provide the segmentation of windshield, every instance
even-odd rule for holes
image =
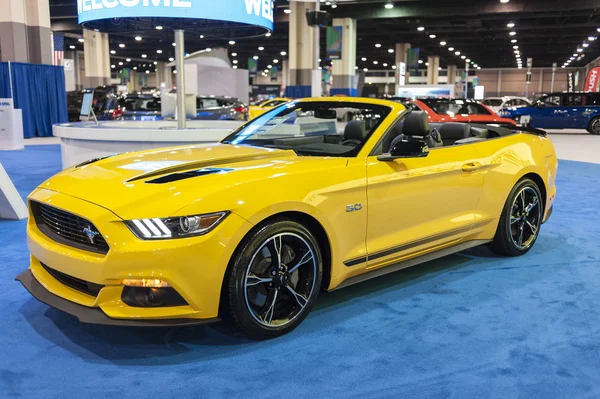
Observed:
[[[498,107],[502,105],[503,101],[500,99],[487,99],[483,101],[483,105],[484,104],[488,106],[496,106]]]
[[[473,101],[456,99],[456,100],[425,99],[420,101],[424,103],[436,113],[442,115],[447,115],[451,116],[458,115],[490,115],[490,112],[485,107],[478,103]]]
[[[222,141],[227,144],[249,145],[273,148],[290,149],[301,155],[324,156],[356,156],[371,135],[391,111],[390,107],[371,104],[367,104],[343,102],[291,102],[274,109],[245,124]]]

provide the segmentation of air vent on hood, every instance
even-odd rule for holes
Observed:
[[[182,172],[178,173],[169,174],[155,179],[146,181],[146,183],[155,184],[163,184],[195,177],[218,173],[225,173],[233,170],[234,169],[220,168],[205,168],[199,170]]]

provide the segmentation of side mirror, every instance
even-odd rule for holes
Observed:
[[[421,140],[400,140],[392,147],[389,154],[383,154],[378,157],[378,160],[386,162],[393,161],[400,158],[408,158],[425,157],[429,155],[429,148],[425,142]]]
[[[537,102],[535,105],[536,108],[540,109],[545,107],[545,103],[541,102]]]

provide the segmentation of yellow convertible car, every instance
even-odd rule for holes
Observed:
[[[248,119],[251,120],[280,105],[292,101],[287,98],[273,98],[262,103],[258,105],[248,106]]]
[[[30,267],[17,278],[37,298],[88,323],[140,326],[177,326],[212,322],[227,318],[253,338],[269,338],[291,331],[308,315],[321,290],[332,290],[486,243],[498,253],[510,256],[526,254],[537,240],[541,226],[550,216],[556,191],[557,158],[550,140],[540,130],[519,131],[499,126],[456,123],[430,124],[425,113],[407,110],[402,104],[381,100],[354,98],[321,98],[288,102],[241,126],[220,143],[151,150],[91,160],[61,172],[40,185],[29,197],[28,247],[31,254]],[[348,122],[338,122],[336,115],[340,110],[350,117]]]

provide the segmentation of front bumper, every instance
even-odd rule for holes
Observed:
[[[232,213],[210,233],[203,236],[180,239],[149,241],[138,239],[118,217],[106,209],[86,201],[63,194],[39,188],[29,198],[75,214],[92,222],[105,239],[110,248],[107,254],[98,254],[56,242],[39,230],[31,213],[27,228],[28,245],[31,256],[29,272],[38,285],[27,283],[22,274],[19,279],[32,294],[43,302],[75,315],[83,321],[98,320],[100,316],[88,316],[100,313],[107,319],[117,321],[103,324],[129,325],[128,322],[148,324],[178,323],[195,324],[214,321],[218,316],[222,284],[229,261],[237,244],[252,226],[242,218]],[[121,280],[132,279],[159,279],[167,282],[185,301],[185,305],[179,306],[136,307],[127,305],[122,299],[124,288]],[[47,270],[51,269],[72,278],[103,287],[98,292],[92,294],[75,289],[62,281]],[[65,309],[63,301],[73,304]],[[88,315],[80,317],[84,313]]]
[[[159,319],[155,320],[149,319],[145,320],[141,319],[130,320],[126,319],[113,319],[107,316],[103,311],[98,308],[92,308],[80,305],[62,298],[49,292],[34,277],[30,268],[19,275],[16,280],[22,283],[29,293],[37,299],[47,305],[62,311],[78,318],[80,322],[90,324],[135,327],[176,327],[196,325],[209,324],[220,321],[220,318],[204,319]]]

